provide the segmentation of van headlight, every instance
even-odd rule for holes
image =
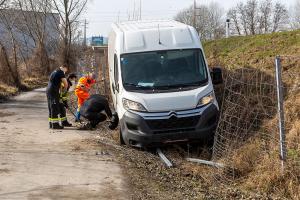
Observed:
[[[215,96],[214,92],[212,92],[210,93],[204,97],[201,98],[198,103],[197,107],[200,107],[205,106],[209,104],[214,102],[215,98]]]
[[[123,106],[127,111],[130,110],[134,111],[145,112],[147,111],[143,105],[137,102],[132,101],[127,99],[123,99]]]

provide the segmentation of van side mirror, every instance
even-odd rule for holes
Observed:
[[[223,75],[221,67],[213,67],[211,71],[211,75],[213,84],[215,85],[222,84],[223,82]]]

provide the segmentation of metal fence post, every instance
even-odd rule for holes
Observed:
[[[280,56],[276,56],[275,60],[276,76],[277,93],[278,109],[278,114],[279,118],[278,122],[279,124],[280,144],[280,156],[281,160],[282,170],[284,170],[284,162],[286,161],[287,153],[286,149],[285,132],[285,128],[284,113],[283,102],[284,104],[283,95],[283,90],[282,79],[281,72],[282,74],[281,64],[281,60]]]

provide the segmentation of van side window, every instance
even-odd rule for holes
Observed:
[[[117,87],[119,82],[118,79],[119,75],[118,64],[118,58],[116,54],[114,56],[114,78],[115,84]]]

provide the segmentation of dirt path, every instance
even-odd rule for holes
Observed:
[[[74,144],[95,136],[87,132],[80,132],[71,128],[60,131],[49,130],[47,118],[48,114],[44,90],[35,90],[35,91],[23,94],[8,103],[0,104],[0,200],[25,199],[40,200],[65,199],[128,199],[128,193],[125,181],[119,165],[114,161],[114,157],[110,154],[99,154],[91,148],[84,150]]]

